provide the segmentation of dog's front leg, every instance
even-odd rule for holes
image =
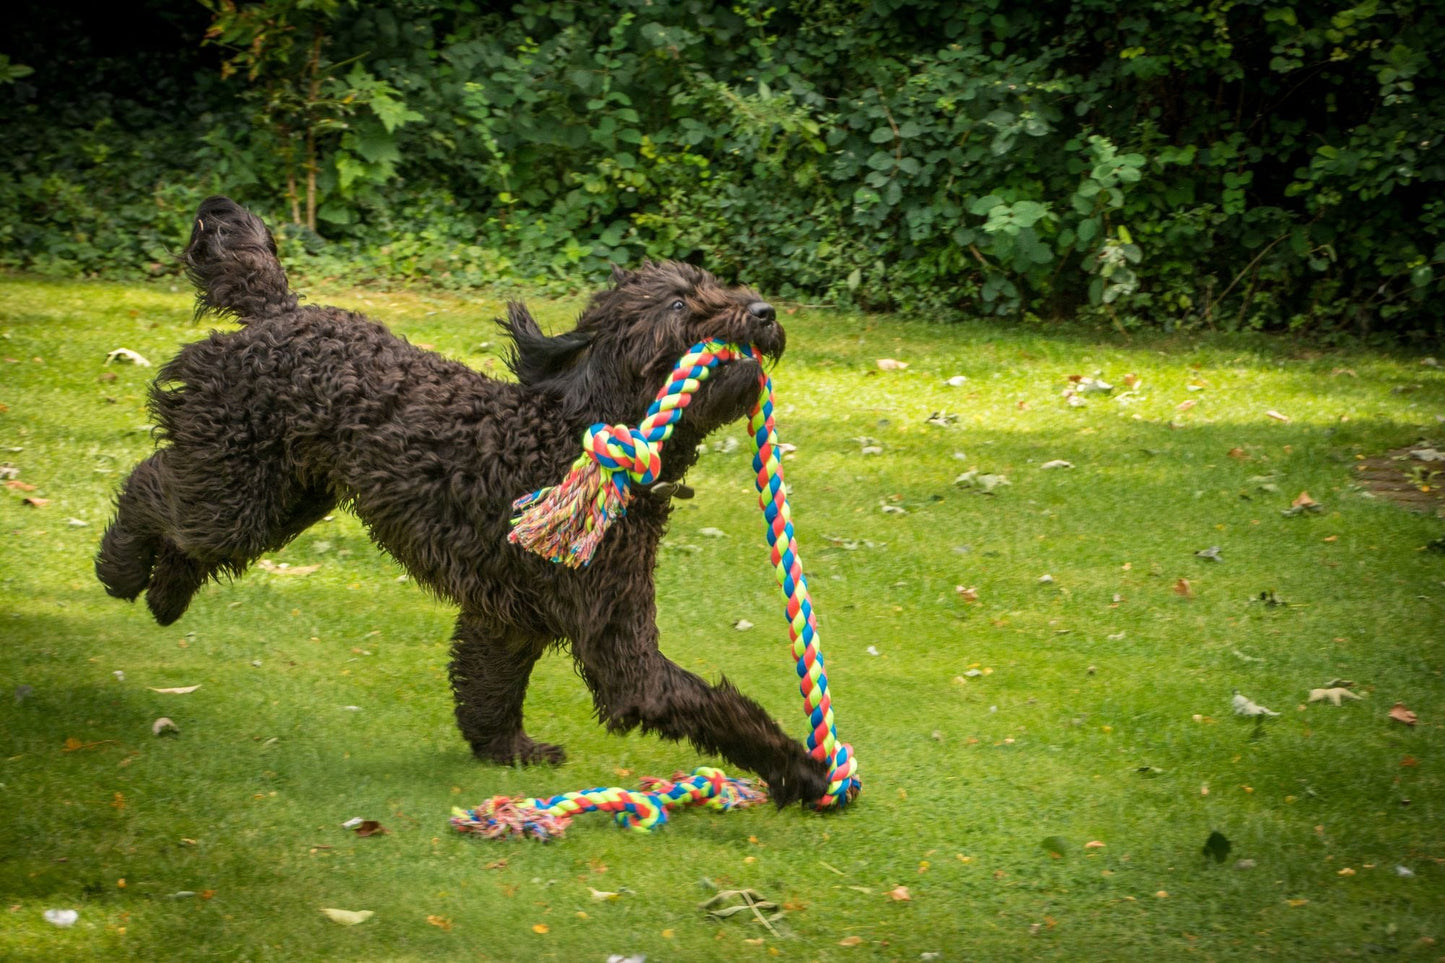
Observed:
[[[615,607],[614,618],[597,631],[580,633],[573,638],[573,654],[592,692],[598,716],[611,731],[627,731],[637,727],[672,740],[687,739],[701,753],[721,756],[733,765],[755,773],[766,779],[775,803],[781,807],[798,800],[817,802],[827,790],[827,768],[823,762],[810,757],[802,744],[786,735],[766,711],[724,679],[715,686],[667,659],[658,649],[651,599],[645,604]]]
[[[459,616],[453,639],[449,675],[455,701],[455,714],[460,729],[477,758],[507,764],[560,763],[566,758],[562,746],[533,741],[523,730],[523,704],[531,670],[548,643],[547,637],[529,635],[513,627],[504,626],[482,616],[463,613]]]

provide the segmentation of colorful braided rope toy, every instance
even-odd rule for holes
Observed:
[[[594,425],[585,434],[582,454],[561,484],[518,498],[509,540],[562,565],[587,566],[609,525],[625,514],[633,484],[652,485],[660,471],[662,448],[692,397],[718,364],[745,358],[763,361],[760,351],[715,340],[695,344],[678,362],[638,427]],[[783,594],[792,648],[810,729],[806,742],[811,756],[829,763],[829,788],[814,808],[842,808],[854,799],[862,787],[851,746],[838,740],[814,614],[795,539],[773,417],[772,383],[764,370],[759,379],[759,394],[748,419],[756,450],[753,463],[775,574]],[[749,806],[767,798],[748,781],[729,778],[719,770],[703,766],[687,777],[677,773],[672,780],[644,779],[643,789],[600,788],[545,798],[494,797],[475,809],[454,809],[452,823],[457,830],[495,838],[524,834],[543,841],[560,836],[573,816],[590,811],[611,812],[620,825],[645,833],[665,824],[670,807],[703,805],[719,810]]]

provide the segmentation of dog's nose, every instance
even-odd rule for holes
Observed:
[[[759,301],[749,304],[747,310],[749,315],[765,324],[770,324],[774,322],[776,318],[776,313],[772,305],[766,302]]]

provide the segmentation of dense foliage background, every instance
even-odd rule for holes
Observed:
[[[1255,328],[1432,338],[1445,331],[1437,301],[1445,265],[1445,59],[1445,29],[1435,0],[1146,2],[811,0],[782,5],[671,0],[617,0],[606,7],[534,0],[511,4],[437,0],[276,0],[184,6],[158,0],[91,10],[23,0],[0,42],[0,265],[61,274],[169,273],[197,200],[217,190],[233,194],[285,229],[288,258],[357,281],[384,275],[459,287],[497,281],[590,285],[608,265],[647,256],[690,259],[783,297],[933,315],[1088,316],[1120,326]]]

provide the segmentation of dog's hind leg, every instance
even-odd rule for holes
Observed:
[[[182,616],[197,590],[220,572],[238,575],[263,552],[280,548],[334,508],[335,500],[325,490],[309,491],[293,501],[277,522],[265,525],[263,516],[253,512],[250,526],[238,525],[222,533],[202,535],[199,527],[182,518],[176,528],[183,536],[163,538],[156,553],[153,573],[147,593],[147,604],[159,625],[170,625]],[[213,503],[203,499],[193,503],[209,511],[211,518],[221,521]]]
[[[141,462],[127,479],[117,499],[117,514],[104,534],[95,562],[96,575],[111,596],[132,601],[149,585],[165,525],[166,452],[162,451]]]
[[[548,643],[547,637],[529,635],[482,617],[463,612],[458,619],[452,644],[449,676],[455,700],[455,713],[459,728],[478,758],[505,764],[561,763],[565,758],[563,747],[531,740],[523,730],[523,701],[532,669]]]
[[[206,564],[187,555],[168,539],[164,539],[156,556],[153,575],[146,596],[147,605],[157,623],[163,626],[172,624],[184,614],[195,592],[215,573],[219,566]]]
[[[817,802],[827,790],[826,764],[809,756],[802,744],[786,735],[766,711],[724,679],[715,686],[667,659],[657,649],[655,623],[637,624],[638,608],[630,611],[631,632],[604,631],[573,642],[573,652],[592,691],[599,719],[612,731],[627,731],[636,727],[672,740],[686,739],[701,753],[721,756],[731,764],[761,775],[766,781],[779,808],[794,801]]]

